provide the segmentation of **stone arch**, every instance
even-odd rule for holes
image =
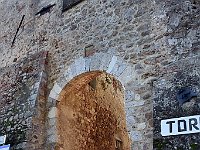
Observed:
[[[124,89],[125,96],[125,100],[126,122],[130,138],[132,139],[132,132],[136,133],[133,131],[132,126],[134,121],[134,117],[132,112],[132,108],[136,105],[141,105],[145,104],[143,102],[139,102],[139,104],[136,102],[132,101],[135,97],[134,92],[131,88],[131,83],[135,82],[136,76],[136,75],[134,71],[134,66],[125,62],[122,58],[110,54],[102,53],[97,53],[89,57],[81,57],[75,60],[67,69],[58,79],[54,84],[53,88],[50,92],[48,99],[48,119],[47,124],[48,122],[47,137],[47,148],[49,148],[54,149],[56,144],[57,143],[59,139],[56,128],[56,120],[58,116],[57,111],[57,107],[56,105],[59,100],[59,98],[62,94],[62,91],[67,84],[72,80],[78,76],[82,74],[90,72],[90,73],[95,72],[105,72],[112,75],[116,79],[121,83]],[[138,137],[137,133],[133,135]]]

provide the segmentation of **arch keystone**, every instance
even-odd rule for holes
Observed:
[[[102,61],[99,69],[101,70],[105,70],[105,72],[108,68],[112,58],[112,55],[104,53],[102,54],[102,58],[103,60]]]
[[[102,56],[103,56],[102,53],[99,53],[95,54],[95,55],[91,57],[90,70],[91,71],[99,70],[101,63],[103,59]]]

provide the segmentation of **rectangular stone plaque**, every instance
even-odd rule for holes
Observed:
[[[197,133],[200,132],[200,115],[194,115],[196,116],[191,116],[185,117],[175,118],[163,120],[161,120],[161,135],[164,136],[176,135],[185,134]]]
[[[4,136],[0,136],[0,145],[1,145],[5,144],[6,136],[5,134]]]
[[[10,149],[10,145],[2,145],[4,146],[0,146],[0,150],[9,150]]]

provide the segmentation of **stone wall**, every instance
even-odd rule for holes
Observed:
[[[47,52],[35,54],[21,60],[17,64],[7,67],[1,68],[0,73],[0,100],[1,98],[0,107],[0,135],[7,135],[6,144],[11,144],[11,149],[15,150],[24,148],[39,149],[44,142],[44,131],[45,107],[45,101],[46,97],[45,93],[46,87],[46,77],[47,77],[45,72],[46,58]]]
[[[199,101],[199,75],[200,71],[199,66],[199,56],[200,52],[199,33],[200,32],[199,23],[200,15],[199,17],[200,5],[199,1],[159,1],[158,4],[162,6],[167,18],[166,25],[165,40],[164,45],[167,55],[161,57],[156,59],[152,59],[152,62],[157,62],[163,59],[163,62],[160,63],[161,66],[158,77],[154,83],[153,81],[153,91],[154,99],[153,97],[154,111],[154,149],[158,150],[161,149],[199,149],[199,142],[196,140],[199,134],[195,134],[172,136],[162,137],[160,132],[161,128],[161,120],[166,119],[183,117],[195,115],[199,115],[199,109],[198,105]],[[188,87],[193,89],[198,93],[196,98],[192,98],[189,102],[185,103],[182,105],[178,102],[177,95],[179,91],[183,88],[188,88]]]
[[[153,90],[153,80],[160,80],[165,72],[163,68],[165,68],[170,64],[178,62],[180,60],[189,59],[199,55],[199,36],[200,32],[199,23],[199,12],[200,4],[198,0],[104,0],[84,0],[72,8],[62,13],[62,0],[29,0],[25,1],[13,0],[1,0],[0,3],[0,42],[0,67],[7,67],[18,64],[19,60],[31,54],[42,51],[49,51],[47,71],[48,75],[48,94],[55,82],[74,61],[89,54],[108,53],[106,54],[118,56],[131,65],[134,73],[134,81],[129,83],[127,95],[130,95],[130,99],[142,101],[144,107],[138,107],[134,108],[135,118],[131,117],[132,123],[136,123],[135,127],[137,132],[134,135],[135,139],[133,143],[135,149],[151,149],[150,144],[153,138],[151,133],[153,124],[152,114],[153,110],[152,96]],[[47,13],[34,15],[44,7],[50,4],[55,4]],[[13,45],[12,44],[14,37],[23,15],[25,16]],[[139,125],[149,120],[144,131],[138,132]]]
[[[114,0],[108,1],[101,0],[99,1],[95,0],[83,1],[72,9],[62,13],[62,0],[54,0],[55,6],[51,8],[51,11],[41,16],[40,15],[34,16],[42,6],[44,7],[53,2],[43,1],[42,2],[34,1],[19,2],[15,0],[8,2],[2,0],[2,14],[2,23],[1,34],[2,44],[1,42],[2,57],[0,57],[2,66],[8,65],[13,63],[14,59],[18,59],[23,57],[29,53],[33,53],[37,51],[48,50],[49,52],[49,68],[50,84],[64,71],[67,66],[77,58],[85,55],[85,48],[93,44],[93,49],[97,52],[107,52],[123,58],[128,62],[140,65],[136,68],[139,69],[146,70],[146,72],[137,71],[142,74],[151,71],[153,66],[145,64],[144,61],[148,56],[157,57],[164,53],[166,54],[162,47],[164,39],[159,40],[165,36],[163,35],[166,29],[164,22],[167,18],[165,14],[160,9],[160,5],[153,1],[133,1],[135,0],[125,1]],[[25,15],[22,26],[19,32],[14,45],[11,48],[11,44],[18,26],[21,20],[22,15]],[[12,12],[7,13],[8,9]],[[6,29],[9,25],[10,30]],[[20,5],[20,11],[17,9]],[[5,51],[8,49],[12,49],[9,51]]]
[[[159,121],[166,119],[184,117],[198,115],[200,114],[200,92],[199,94],[200,89],[199,80],[200,80],[199,75],[200,71],[200,61],[199,57],[195,57],[188,59],[182,60],[176,63],[166,66],[166,68],[162,71],[166,73],[159,80],[154,82],[154,148],[158,150],[160,149],[164,150],[173,149],[192,149],[197,150],[200,148],[200,144],[198,138],[200,134],[198,133],[183,135],[170,136],[162,137],[160,131],[161,133],[161,122]],[[179,92],[183,88],[190,88],[198,94],[191,98],[183,104],[178,101],[177,96]],[[173,130],[176,130],[176,127],[174,125]]]
[[[125,63],[124,60],[119,57],[114,56],[110,54],[102,53],[97,53],[89,57],[80,58],[70,65],[64,73],[58,78],[49,94],[48,101],[48,110],[49,108],[48,117],[49,123],[48,130],[50,134],[49,135],[47,140],[50,146],[57,142],[58,135],[55,130],[54,126],[56,126],[55,122],[52,126],[51,119],[56,120],[56,110],[57,105],[56,105],[59,101],[59,97],[63,95],[62,92],[66,85],[70,84],[67,89],[70,90],[75,89],[72,87],[76,86],[78,90],[79,85],[81,87],[81,83],[85,82],[89,82],[94,76],[100,73],[105,72],[114,76],[121,83],[125,90],[124,94],[124,99],[126,115],[126,122],[129,135],[132,145],[132,149],[139,148],[137,149],[144,148],[142,147],[152,149],[153,139],[153,134],[152,129],[153,125],[152,112],[152,103],[149,104],[148,102],[151,96],[149,96],[149,92],[138,93],[140,92],[134,87],[139,85],[138,84],[134,85],[137,79],[138,75],[134,71],[134,67],[130,64]],[[84,78],[79,82],[70,82],[77,78],[77,77],[85,75],[89,74],[89,78]],[[150,89],[150,85],[148,83],[143,90]]]

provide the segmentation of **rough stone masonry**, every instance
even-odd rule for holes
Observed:
[[[124,81],[127,81],[125,96],[125,101],[129,102],[125,110],[127,115],[127,120],[129,135],[131,142],[131,146],[133,150],[145,150],[200,149],[199,134],[196,133],[189,135],[162,137],[160,133],[160,120],[195,115],[199,115],[200,87],[199,81],[200,75],[199,61],[200,51],[200,0],[82,0],[63,12],[63,0],[0,0],[0,135],[8,134],[6,144],[11,144],[11,148],[16,150],[25,149],[41,150],[45,149],[56,149],[56,147],[47,147],[48,141],[46,137],[48,124],[47,118],[51,105],[56,105],[56,102],[48,103],[50,91],[61,78],[74,62],[77,64],[78,60],[83,57],[87,64],[91,57],[97,62],[93,64],[94,68],[100,68],[105,62],[97,63],[101,60],[109,60],[107,65],[110,72],[109,67],[118,66],[121,70],[115,70],[115,72],[120,71],[132,72],[128,75],[124,76]],[[197,92],[197,96],[192,98],[181,106],[177,100],[177,94],[181,88],[191,88]],[[63,86],[58,86],[57,90],[61,91]],[[52,136],[52,141],[56,141],[56,136]],[[81,68],[78,63],[77,67]]]

